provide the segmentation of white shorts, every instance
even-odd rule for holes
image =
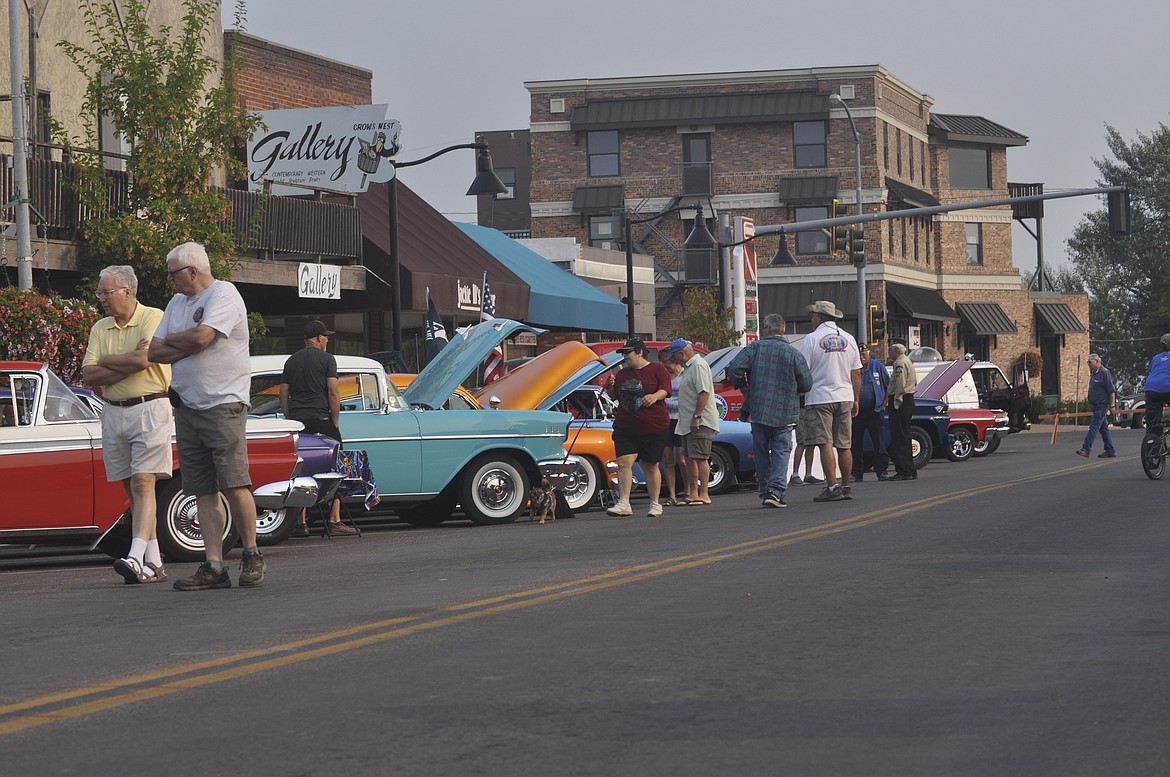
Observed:
[[[151,473],[163,478],[171,477],[173,469],[172,438],[173,432],[172,409],[167,399],[163,398],[128,407],[120,407],[107,404],[102,415],[102,449],[107,479],[110,483],[130,478],[132,474]]]

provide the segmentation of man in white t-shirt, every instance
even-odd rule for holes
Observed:
[[[256,509],[252,496],[246,444],[246,425],[250,395],[249,337],[246,306],[233,284],[214,278],[204,246],[190,241],[173,249],[167,256],[167,273],[178,292],[169,302],[148,350],[150,361],[172,365],[172,389],[178,397],[175,413],[176,437],[184,491],[195,496],[205,548],[205,561],[192,576],[174,582],[176,590],[230,589],[232,583],[224,565],[222,541],[225,519],[221,510],[219,494],[224,494],[245,550],[238,585],[251,588],[263,583],[266,565],[256,542]]]
[[[853,336],[839,328],[838,322],[843,316],[832,301],[817,301],[807,307],[814,329],[801,343],[800,350],[808,364],[812,378],[812,388],[805,396],[805,406],[816,410],[822,422],[821,434],[808,441],[819,448],[826,486],[814,501],[839,501],[852,498],[850,480],[852,465],[852,418],[858,414],[861,376],[861,364],[857,343]],[[841,484],[837,482],[837,457],[840,461]]]

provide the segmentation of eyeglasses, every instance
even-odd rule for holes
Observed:
[[[172,279],[178,274],[185,270],[192,269],[194,266],[185,266],[172,271],[168,269],[167,274],[168,278]]]
[[[129,287],[118,287],[110,290],[103,290],[101,289],[97,290],[96,295],[99,299],[105,299],[111,297],[116,291],[126,289]]]

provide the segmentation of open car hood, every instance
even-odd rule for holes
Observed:
[[[916,397],[933,401],[945,398],[946,395],[964,375],[968,373],[975,365],[975,361],[955,361],[953,362],[942,362],[918,382]]]
[[[498,318],[471,326],[455,336],[411,383],[403,393],[403,397],[411,404],[432,408],[440,408],[455,390],[472,372],[480,367],[494,348],[504,340],[522,331],[540,335],[546,331],[512,320]]]
[[[623,355],[612,353],[601,357],[583,343],[570,340],[532,359],[503,377],[477,391],[476,397],[482,405],[489,406],[492,396],[500,400],[499,407],[505,409],[548,409],[577,389],[624,359]]]

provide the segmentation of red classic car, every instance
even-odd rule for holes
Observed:
[[[998,447],[1000,439],[1010,433],[1007,411],[982,406],[972,374],[973,360],[937,363],[927,362],[914,364],[919,378],[917,397],[928,399],[943,399],[948,403],[950,420],[948,431],[954,439],[942,452],[952,461],[961,461],[973,456],[982,456],[992,452]]]
[[[100,418],[43,363],[23,361],[0,361],[0,480],[5,486],[4,500],[0,500],[0,546],[17,553],[48,547],[55,549],[101,550],[119,558],[129,547],[129,501],[121,482],[107,483],[102,455]],[[167,560],[182,561],[202,560],[203,546],[194,499],[182,492],[182,476],[176,457],[174,476],[158,484],[158,540]],[[295,476],[300,463],[296,451],[298,422],[250,419],[247,426],[250,469],[254,487]],[[230,527],[225,534],[228,548],[234,536]]]

